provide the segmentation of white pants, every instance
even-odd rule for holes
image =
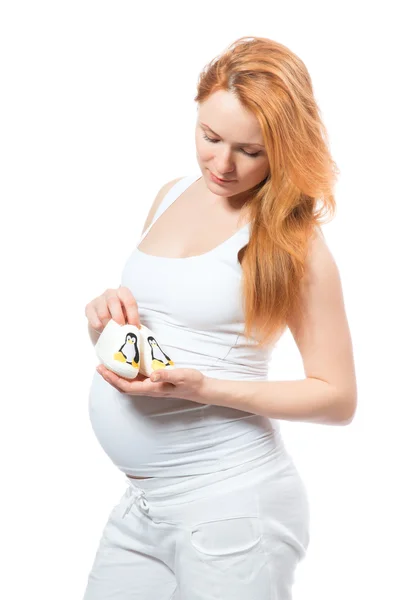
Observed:
[[[120,501],[112,510],[104,529],[88,580],[83,600],[237,600],[291,600],[295,568],[306,552],[309,541],[309,506],[306,489],[291,459],[284,460],[275,452],[262,458],[212,474],[139,480],[127,478],[128,486]]]

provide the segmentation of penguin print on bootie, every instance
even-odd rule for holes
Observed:
[[[143,324],[138,328],[131,324],[120,325],[111,318],[101,333],[95,347],[96,355],[104,366],[122,377],[129,379],[134,379],[140,374],[149,377],[155,370],[163,368],[168,369],[174,369],[175,362],[168,357],[157,342],[154,333]]]
[[[139,368],[139,357],[138,340],[136,334],[129,331],[126,335],[124,344],[121,347],[118,352],[113,355],[114,359],[121,362],[131,364],[135,368]]]
[[[156,340],[153,336],[148,336],[147,341],[150,347],[151,353],[151,366],[153,370],[159,369],[170,366],[174,366],[174,362],[163,352]]]

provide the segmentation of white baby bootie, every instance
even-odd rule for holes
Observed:
[[[96,355],[104,366],[124,378],[133,379],[137,376],[139,372],[148,377],[157,369],[166,368],[174,368],[174,363],[161,348],[151,330],[142,324],[140,329],[130,324],[120,325],[111,319],[104,328],[95,346]]]
[[[144,325],[141,325],[141,329],[139,330],[140,340],[140,363],[139,370],[144,375],[149,376],[156,370],[164,368],[169,369],[175,368],[174,363],[164,351],[157,341],[152,331]]]

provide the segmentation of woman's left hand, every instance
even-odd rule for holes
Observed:
[[[187,368],[164,369],[164,368],[154,371],[149,378],[144,376],[140,373],[136,378],[132,380],[123,378],[108,369],[103,365],[98,365],[97,370],[105,380],[120,392],[138,396],[142,396],[169,397],[180,398],[203,404],[205,404],[203,392],[207,378],[199,370]]]

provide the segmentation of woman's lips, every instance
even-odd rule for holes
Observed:
[[[229,183],[233,181],[235,180],[225,180],[221,179],[216,176],[210,171],[209,170],[212,180],[217,183]]]

